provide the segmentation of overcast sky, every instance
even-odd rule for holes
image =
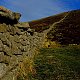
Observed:
[[[21,21],[29,21],[33,20],[38,19],[49,16],[60,13],[66,11],[78,9],[80,9],[80,0],[0,0],[0,5],[3,6],[4,6],[10,9],[11,10],[16,11],[14,12],[19,12],[23,15],[22,16],[20,20]]]

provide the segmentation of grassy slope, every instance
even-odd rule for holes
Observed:
[[[34,64],[36,71],[36,76],[35,74],[33,79],[30,80],[80,80],[80,46],[71,46],[69,47],[57,48],[51,49],[53,48],[43,48],[40,50],[40,54],[38,55],[37,56],[34,61],[35,65]]]

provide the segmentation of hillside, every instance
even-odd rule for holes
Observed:
[[[75,10],[71,11],[59,14],[45,18],[42,19],[29,22],[30,27],[33,29],[35,29],[36,32],[43,32],[43,31],[52,27],[52,29],[48,32],[47,36],[48,40],[60,42],[58,43],[63,44],[79,44],[80,42],[80,35],[79,37],[80,33],[80,10]]]
[[[35,31],[40,32],[41,32],[49,28],[49,25],[51,25],[56,22],[57,22],[65,16],[68,12],[64,12],[64,13],[59,14],[45,18],[40,19],[38,20],[30,21],[29,24],[31,28],[35,29]]]
[[[60,43],[61,44],[79,44],[80,42],[80,10],[73,10],[75,11],[70,11],[66,17],[58,22],[57,24],[53,25],[53,29],[49,31],[48,35],[48,39],[50,39],[52,41],[56,41]]]

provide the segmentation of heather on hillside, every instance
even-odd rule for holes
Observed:
[[[69,12],[67,16],[61,21],[59,22],[55,25],[54,24],[52,31],[51,29],[47,35],[49,40],[54,41],[56,41],[60,43],[61,44],[80,44],[80,10],[77,10]]]

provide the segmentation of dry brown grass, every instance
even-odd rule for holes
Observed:
[[[33,59],[29,58],[30,57],[25,57],[22,63],[21,61],[19,64],[17,79],[20,80],[29,80],[30,77],[28,77],[32,74],[35,74],[35,70],[33,66],[34,62],[33,64]]]

